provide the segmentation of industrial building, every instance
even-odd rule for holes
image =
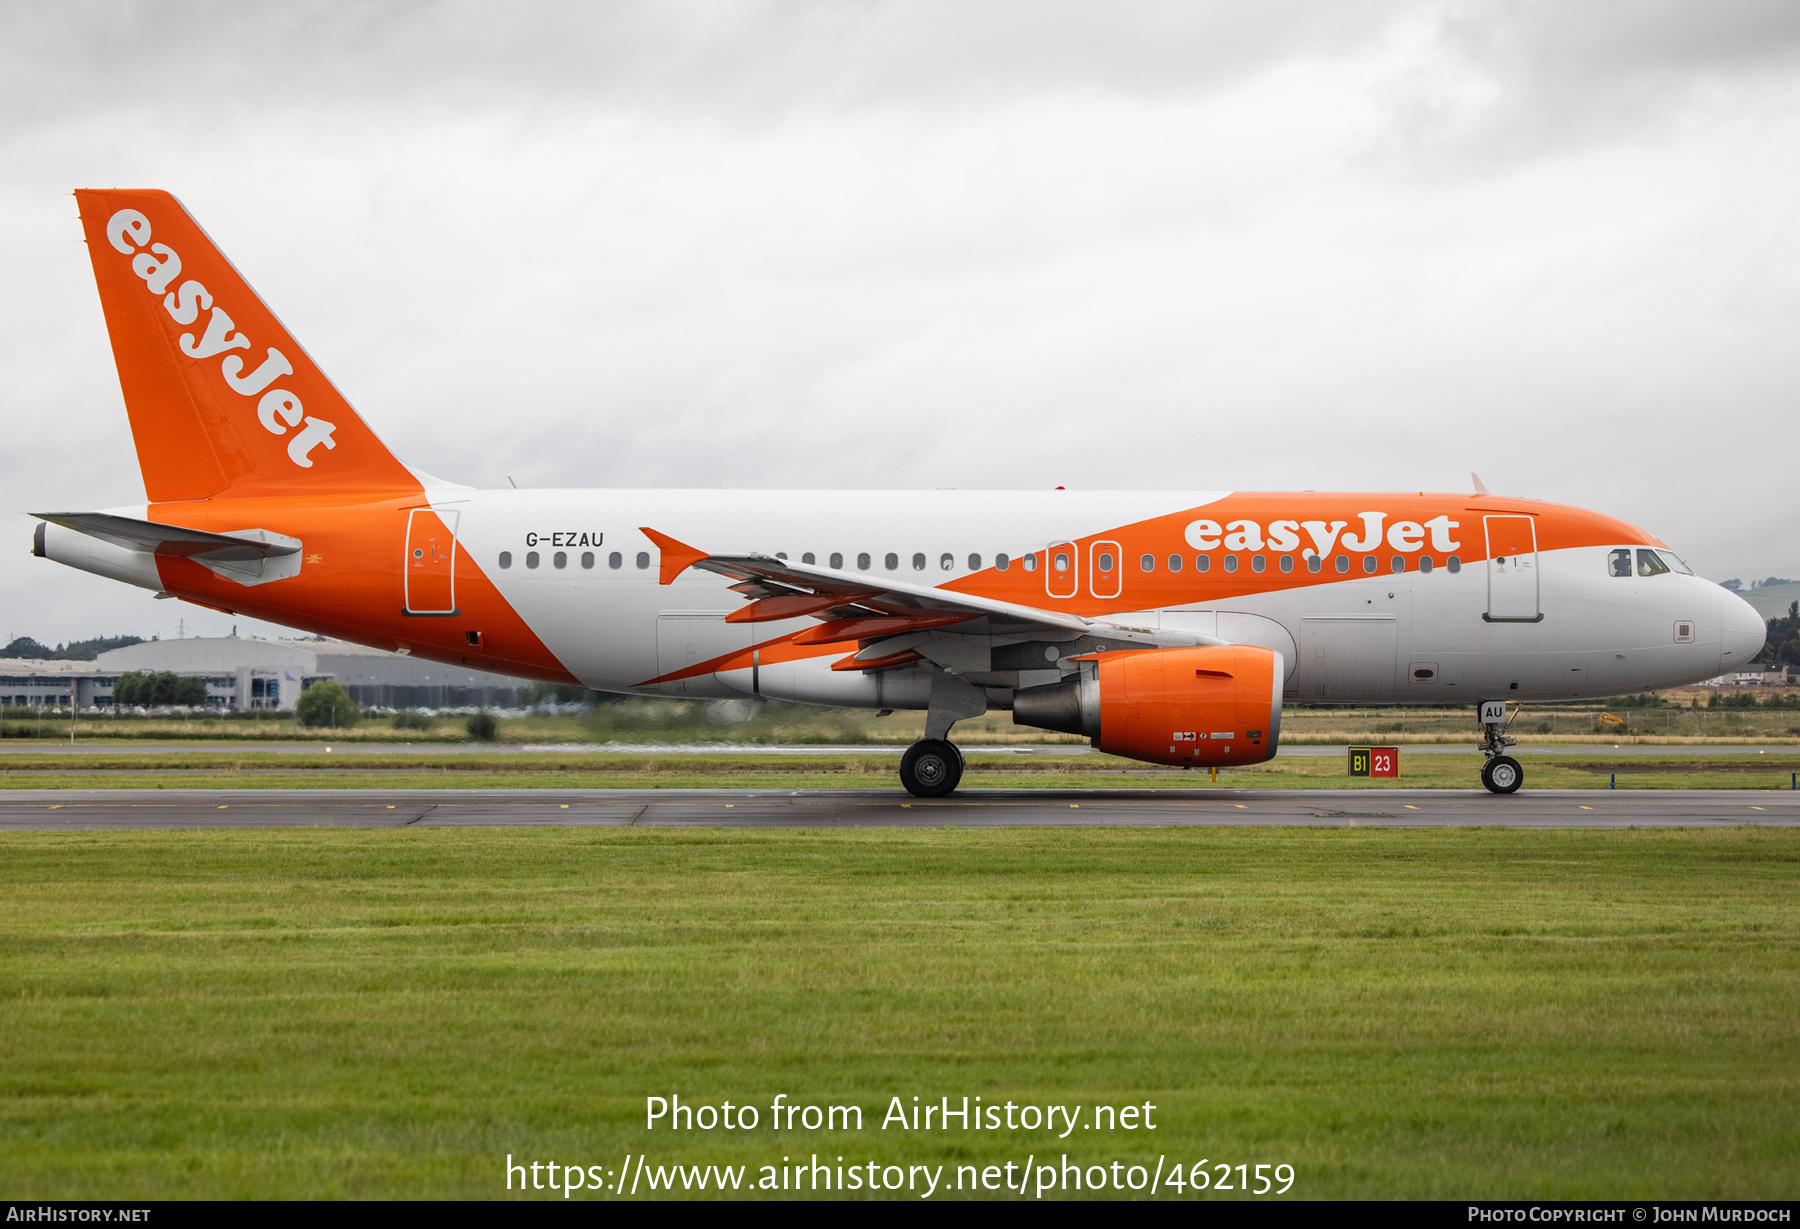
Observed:
[[[259,639],[232,637],[153,640],[101,653],[94,661],[0,659],[0,707],[67,707],[72,701],[81,709],[111,707],[117,678],[126,673],[168,673],[205,680],[209,707],[233,711],[291,709],[305,687],[325,678],[339,682],[362,708],[401,708],[518,707],[522,682],[505,676],[443,664],[345,642],[319,639]]]

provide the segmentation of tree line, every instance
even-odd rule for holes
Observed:
[[[114,704],[121,707],[184,706],[204,706],[207,701],[207,688],[204,680],[196,677],[183,677],[167,671],[153,673],[127,672],[119,676],[113,691]]]
[[[99,637],[57,645],[53,650],[28,636],[16,638],[0,650],[0,658],[31,660],[71,660],[90,661],[95,659],[99,653],[144,642],[142,637],[123,635],[110,637]]]
[[[1768,620],[1765,645],[1757,660],[1769,663],[1785,663],[1791,666],[1800,666],[1800,601],[1790,603],[1788,614]]]

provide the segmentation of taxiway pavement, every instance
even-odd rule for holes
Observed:
[[[914,799],[897,789],[837,790],[453,790],[205,790],[10,790],[0,794],[0,830],[85,830],[346,827],[362,828],[520,826],[811,828],[900,827],[979,827],[1343,826],[1565,828],[1800,826],[1800,793],[1792,791],[1528,790],[1502,798],[1477,790],[989,790],[976,788],[939,800]]]

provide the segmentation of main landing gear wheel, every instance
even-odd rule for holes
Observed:
[[[953,792],[959,783],[964,769],[963,756],[955,745],[943,739],[924,739],[912,745],[903,756],[900,767],[901,782],[908,792],[918,797],[943,797]]]
[[[1482,769],[1481,777],[1483,785],[1490,791],[1497,794],[1512,794],[1522,786],[1523,772],[1519,763],[1510,756],[1498,755],[1487,760]]]

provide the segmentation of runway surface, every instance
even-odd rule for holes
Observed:
[[[19,790],[0,793],[0,830],[89,830],[338,827],[360,828],[529,826],[816,828],[897,827],[995,827],[1328,826],[1578,828],[1758,826],[1800,827],[1800,791],[1529,790],[1504,798],[1477,791],[1417,790],[1162,790],[1034,791],[970,789],[941,800],[914,799],[896,789],[842,790],[170,790]]]

